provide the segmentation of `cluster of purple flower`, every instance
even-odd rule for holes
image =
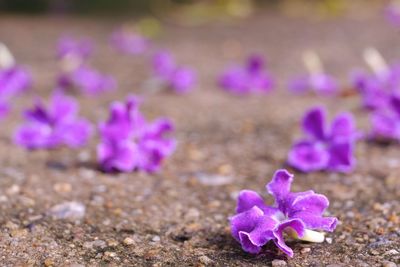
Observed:
[[[219,85],[225,90],[234,94],[241,95],[245,95],[255,93],[266,93],[270,92],[274,85],[274,83],[268,71],[264,69],[264,60],[259,56],[255,55],[250,57],[249,57],[245,65],[246,66],[236,66],[228,67],[219,78]]]
[[[163,159],[171,154],[175,150],[176,140],[168,136],[173,130],[173,125],[167,118],[160,118],[152,122],[147,122],[139,109],[140,100],[137,97],[129,96],[125,103],[117,102],[112,103],[110,107],[110,116],[107,121],[99,125],[99,129],[101,136],[101,142],[97,148],[98,159],[104,171],[108,172],[117,171],[129,172],[137,169],[149,172],[153,172],[158,170]]]
[[[115,89],[117,85],[115,80],[112,76],[103,74],[87,65],[87,61],[93,51],[93,46],[91,41],[87,39],[77,40],[68,37],[64,37],[59,40],[58,46],[57,57],[60,61],[62,71],[58,78],[57,84],[58,88],[66,90],[71,89],[76,89],[85,94],[95,95],[107,91]]]

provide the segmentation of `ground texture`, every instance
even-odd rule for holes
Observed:
[[[1,16],[0,21],[0,39],[9,45],[20,62],[30,66],[36,79],[33,92],[17,100],[13,114],[1,123],[0,181],[0,261],[2,266],[96,266],[100,265],[131,266],[310,266],[393,266],[400,263],[400,146],[395,144],[385,146],[363,142],[357,145],[357,169],[351,174],[312,173],[307,175],[295,172],[294,191],[313,189],[329,197],[331,204],[328,213],[340,219],[336,232],[327,235],[329,243],[315,244],[290,241],[296,257],[289,259],[272,245],[267,245],[261,254],[256,256],[244,253],[230,234],[227,218],[234,213],[237,193],[244,188],[255,190],[265,195],[267,203],[273,200],[265,194],[264,187],[276,169],[283,167],[290,144],[300,135],[299,121],[303,112],[312,105],[324,104],[331,113],[347,110],[354,112],[362,129],[368,129],[367,114],[359,108],[359,99],[355,94],[346,93],[336,98],[319,98],[315,96],[295,96],[285,92],[287,77],[303,71],[300,55],[304,49],[313,48],[321,55],[327,70],[346,82],[350,69],[363,65],[361,53],[366,46],[376,46],[388,58],[400,58],[399,33],[377,16],[355,16],[318,21],[305,18],[285,18],[272,12],[261,11],[246,20],[215,22],[194,27],[186,27],[167,21],[163,35],[157,41],[157,46],[169,48],[181,61],[197,68],[200,74],[198,89],[191,94],[180,96],[146,86],[145,82],[150,76],[148,60],[144,57],[131,58],[115,54],[107,44],[108,33],[123,20],[70,18],[14,17]],[[11,134],[21,120],[20,111],[31,103],[35,93],[47,96],[53,88],[57,65],[54,59],[54,43],[62,32],[90,36],[98,43],[93,65],[116,76],[119,82],[119,91],[97,97],[78,97],[82,114],[94,122],[106,119],[110,101],[123,99],[129,93],[147,94],[143,110],[148,117],[167,116],[174,120],[177,126],[176,136],[179,142],[177,152],[166,161],[162,172],[154,175],[139,173],[108,175],[97,170],[95,152],[96,136],[87,148],[76,150],[63,149],[28,152],[11,144]],[[249,53],[255,51],[267,56],[270,68],[277,80],[277,90],[268,96],[241,98],[231,96],[218,89],[215,83],[216,75],[228,61],[243,59]],[[53,206],[67,201],[78,201],[86,206],[85,218],[77,222],[54,219],[46,215]]]

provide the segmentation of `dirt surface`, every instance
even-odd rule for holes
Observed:
[[[304,70],[299,56],[304,49],[313,48],[320,54],[329,72],[337,76],[344,84],[352,67],[363,66],[361,51],[367,46],[375,46],[388,58],[400,58],[398,31],[387,25],[380,16],[350,17],[319,21],[302,18],[286,18],[276,14],[261,11],[250,18],[231,22],[217,22],[190,28],[170,23],[166,23],[164,34],[155,44],[171,50],[181,62],[194,66],[199,72],[199,86],[195,92],[182,96],[160,91],[149,93],[142,84],[150,77],[148,60],[144,57],[131,58],[115,54],[107,44],[108,33],[123,21],[74,18],[15,17],[1,16],[0,21],[0,39],[11,48],[20,62],[31,67],[36,81],[33,92],[17,100],[13,114],[2,122],[0,160],[0,261],[2,266],[96,266],[101,265],[134,266],[269,266],[274,259],[273,266],[395,266],[400,263],[400,145],[383,146],[362,142],[357,145],[357,169],[351,174],[314,173],[308,174],[295,173],[294,191],[314,190],[328,196],[331,203],[328,213],[339,218],[340,222],[335,232],[327,235],[329,243],[316,244],[288,241],[296,256],[290,260],[271,243],[257,256],[244,253],[230,234],[227,218],[234,213],[237,193],[244,188],[255,190],[266,196],[267,202],[272,204],[272,198],[265,194],[264,187],[276,169],[283,167],[290,144],[300,135],[299,121],[305,109],[316,104],[326,105],[331,115],[339,111],[350,110],[356,115],[360,128],[368,129],[366,113],[359,109],[359,98],[354,95],[337,98],[289,95],[284,88],[287,78]],[[28,152],[12,144],[10,138],[15,128],[21,121],[20,111],[31,103],[35,93],[47,96],[53,88],[57,65],[54,59],[54,48],[57,38],[64,32],[93,37],[97,46],[93,65],[116,76],[119,82],[119,91],[94,98],[79,96],[81,114],[95,122],[106,118],[110,101],[123,99],[129,93],[147,93],[143,111],[148,117],[169,116],[177,125],[178,150],[165,163],[162,173],[154,175],[139,173],[108,175],[96,170],[95,146],[98,140],[97,135],[88,147],[78,150],[63,149]],[[267,56],[270,69],[277,81],[277,90],[268,96],[240,98],[226,94],[215,86],[215,78],[223,66],[233,59],[240,60],[253,51]],[[84,219],[77,222],[57,220],[45,215],[53,206],[68,201],[78,201],[87,207]]]

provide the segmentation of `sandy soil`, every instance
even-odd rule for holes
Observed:
[[[263,266],[272,264],[276,266],[394,266],[400,263],[400,145],[383,146],[362,142],[357,145],[357,169],[349,175],[325,173],[295,174],[294,191],[313,189],[328,196],[331,202],[329,213],[339,218],[341,222],[336,231],[327,235],[329,243],[316,244],[288,242],[295,252],[295,258],[289,259],[272,245],[267,245],[262,254],[255,256],[244,253],[230,235],[227,218],[234,213],[237,191],[246,188],[265,194],[264,187],[275,170],[283,166],[291,143],[300,133],[298,125],[302,113],[310,106],[320,104],[327,106],[332,116],[336,111],[349,110],[355,113],[361,129],[367,129],[367,114],[359,109],[359,99],[354,95],[330,99],[311,96],[298,97],[285,92],[285,82],[289,76],[304,71],[299,55],[305,48],[314,48],[321,55],[327,70],[345,82],[351,69],[362,65],[361,50],[370,45],[376,46],[386,57],[400,58],[399,33],[384,22],[381,17],[344,18],[319,21],[282,17],[272,13],[262,12],[250,18],[231,22],[217,22],[190,28],[170,23],[165,25],[165,33],[157,42],[157,46],[169,48],[181,62],[194,66],[200,73],[200,83],[196,91],[186,96],[180,96],[161,91],[149,93],[142,84],[151,76],[146,57],[129,58],[116,54],[107,45],[108,33],[123,20],[71,18],[17,17],[1,16],[0,21],[0,39],[9,45],[20,62],[30,66],[35,76],[34,92],[17,100],[13,114],[2,123],[0,159],[0,261],[2,266],[96,266],[100,265],[133,266]],[[108,175],[97,171],[95,154],[96,136],[88,147],[76,151],[67,149],[29,152],[12,145],[10,138],[15,127],[21,120],[20,111],[30,103],[35,93],[48,95],[53,87],[57,66],[54,57],[55,42],[62,32],[91,36],[98,43],[93,65],[116,76],[121,86],[116,93],[102,95],[97,98],[79,97],[83,115],[94,122],[105,119],[111,100],[122,100],[128,93],[143,93],[147,95],[143,110],[148,117],[168,116],[176,122],[179,146],[176,152],[165,164],[162,172],[155,175],[139,173]],[[216,75],[226,63],[234,59],[241,60],[250,52],[258,52],[267,56],[270,68],[278,83],[277,91],[267,96],[243,98],[233,97],[219,90],[215,84]],[[57,220],[45,215],[53,206],[67,201],[78,201],[86,206],[85,218],[79,222]]]

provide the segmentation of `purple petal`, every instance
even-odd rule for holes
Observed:
[[[122,53],[124,53],[130,55],[137,55],[143,53],[147,50],[149,46],[149,42],[146,38],[135,32],[126,31],[126,30],[121,29],[112,33],[110,40],[112,46],[116,49]]]
[[[294,78],[290,81],[288,87],[291,92],[295,93],[302,94],[311,89],[310,80],[308,75],[303,75]]]
[[[262,210],[256,206],[254,206],[254,207],[244,212],[238,214],[230,218],[231,231],[232,235],[236,240],[240,242],[239,232],[246,232],[248,233],[252,231],[256,226],[258,222],[258,221],[264,214]]]
[[[308,194],[305,194],[299,195],[294,199],[292,203],[291,212],[303,211],[307,211],[318,215],[321,215],[324,211],[329,205],[329,202],[327,198],[323,195],[308,191]]]
[[[300,142],[294,145],[291,149],[288,156],[288,161],[289,165],[299,170],[304,172],[308,172],[325,169],[328,163],[329,159],[329,154],[327,150],[323,144],[318,143],[314,143],[303,141],[305,142]]]
[[[283,233],[283,232],[286,228],[290,228],[290,229],[295,231],[299,237],[302,237],[304,234],[305,227],[303,223],[300,219],[292,219],[284,222],[279,225],[279,226],[274,232],[275,239],[274,240],[275,244],[285,253],[290,257],[293,257],[293,250],[289,247],[286,244],[284,240]]]
[[[320,107],[315,107],[306,112],[305,116],[304,116],[302,124],[303,130],[305,133],[318,140],[322,140],[326,137],[325,128],[325,122],[326,118],[324,109]]]
[[[154,72],[158,75],[165,78],[169,77],[171,73],[175,70],[176,66],[176,64],[170,53],[166,51],[160,51],[155,54],[152,61],[153,67]]]
[[[264,201],[262,198],[259,194],[254,191],[248,190],[243,190],[239,193],[236,211],[236,213],[240,213],[249,210],[255,206],[259,207],[262,210],[265,205]]]
[[[180,67],[175,70],[171,75],[169,79],[170,81],[170,86],[178,93],[185,93],[191,90],[193,87],[196,81],[196,77],[194,71],[188,68]]]
[[[317,215],[307,210],[303,211],[295,212],[291,218],[297,218],[301,220],[305,225],[306,229],[317,230],[323,230],[331,232],[336,228],[337,222],[337,218],[331,217],[321,217],[321,215]]]
[[[136,146],[134,143],[127,141],[122,141],[120,142],[106,142],[100,143],[97,147],[97,156],[100,163],[102,169],[107,172],[117,171],[128,172],[133,171],[137,165],[137,155],[138,155]]]
[[[29,149],[46,148],[51,148],[57,145],[57,140],[54,139],[52,135],[52,130],[50,126],[45,124],[34,123],[32,124],[25,125],[18,128],[14,135],[14,142],[18,145],[22,146]]]
[[[391,98],[390,103],[392,108],[396,113],[398,117],[399,115],[399,121],[400,119],[400,96],[398,95],[393,95]]]
[[[278,206],[284,201],[285,197],[289,194],[291,186],[291,184],[293,180],[293,175],[288,172],[287,170],[281,169],[276,171],[271,181],[267,184],[266,188],[269,194],[273,195],[275,199],[278,204]]]
[[[57,46],[57,57],[60,58],[64,58],[65,56],[72,55],[77,58],[84,59],[88,58],[91,54],[93,50],[93,44],[91,40],[83,38],[79,40],[78,39],[76,40],[68,36],[65,36],[59,39]]]
[[[249,73],[256,73],[262,70],[264,66],[264,60],[261,56],[257,55],[252,55],[254,56],[250,56],[247,61],[247,69]]]
[[[31,87],[32,83],[32,78],[30,73],[25,68],[18,66],[14,66],[5,70],[0,70],[0,91],[2,96],[11,97],[21,93],[25,91]]]
[[[335,80],[330,76],[326,74],[320,74],[316,75],[311,75],[310,77],[310,81],[315,92],[321,94],[328,95],[332,94],[336,92],[338,88],[338,86]]]
[[[331,134],[331,138],[335,140],[347,140],[351,139],[356,136],[355,135],[355,125],[354,118],[351,113],[344,112],[336,116],[332,124]]]
[[[92,132],[91,124],[85,120],[81,119],[79,120],[75,120],[70,122],[66,122],[59,125],[55,128],[54,132],[54,136],[56,136],[62,143],[67,145],[71,147],[78,147],[82,146],[86,144]]]
[[[55,118],[60,121],[67,120],[73,118],[77,115],[78,111],[78,104],[72,97],[68,97],[64,95],[61,93],[56,93],[51,97],[50,113],[53,118]]]
[[[266,244],[269,241],[274,238],[273,229],[277,226],[277,221],[268,216],[265,215],[257,219],[257,224],[251,232],[239,231],[239,237],[243,250],[247,251],[247,252],[255,254],[260,252],[262,246]]]
[[[336,142],[332,143],[329,149],[330,158],[329,160],[328,167],[330,170],[342,172],[348,172],[352,170],[354,166],[355,162],[355,160],[353,156],[353,145],[352,141],[347,141],[349,142]]]
[[[370,117],[372,127],[372,131],[371,134],[372,138],[379,140],[381,139],[396,140],[400,140],[400,124],[398,119],[397,116],[393,116],[392,114],[387,114],[380,112],[374,112]]]

